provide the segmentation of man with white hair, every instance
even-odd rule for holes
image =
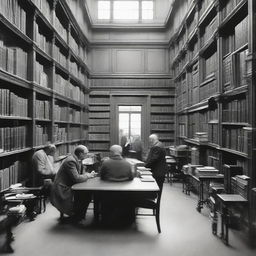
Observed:
[[[66,214],[73,217],[74,222],[78,222],[84,219],[88,206],[91,200],[91,195],[87,193],[86,197],[77,195],[79,196],[74,200],[73,193],[71,189],[72,185],[83,182],[87,180],[96,176],[95,172],[81,174],[82,160],[86,158],[88,151],[87,147],[83,145],[79,145],[74,149],[74,154],[70,155],[65,159],[60,168],[55,178],[54,183],[52,189],[51,198],[51,202],[62,214]]]
[[[159,140],[157,135],[152,133],[149,137],[150,150],[146,161],[145,167],[150,168],[153,176],[155,179],[159,187],[162,193],[162,189],[167,169],[165,157],[166,155],[165,150],[163,145]]]
[[[33,185],[35,186],[39,186],[43,185],[44,181],[44,179],[51,179],[53,180],[57,171],[54,167],[53,162],[53,157],[56,151],[56,148],[54,144],[49,144],[43,149],[41,149],[35,152],[32,157],[33,180]]]

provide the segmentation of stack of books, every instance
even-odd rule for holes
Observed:
[[[218,175],[219,171],[214,167],[208,166],[205,166],[201,167],[196,167],[195,171],[195,175],[198,176],[213,176]]]
[[[208,136],[207,132],[196,132],[195,135],[195,140],[196,140],[200,142],[207,142],[208,140]]]
[[[204,167],[201,165],[187,164],[188,165],[183,165],[182,170],[182,171],[184,174],[195,175],[195,171],[197,167]]]

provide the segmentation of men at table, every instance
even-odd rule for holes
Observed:
[[[160,191],[162,191],[162,189],[167,169],[165,157],[165,150],[163,145],[159,140],[157,135],[152,133],[149,137],[150,150],[148,155],[146,161],[145,167],[150,168],[151,168],[152,175],[155,179],[159,187]]]
[[[80,174],[82,166],[81,161],[86,158],[88,151],[87,147],[83,145],[78,145],[75,149],[73,154],[67,157],[62,164],[55,178],[52,190],[51,197],[51,202],[60,212],[60,213],[72,216],[72,220],[75,222],[79,222],[84,218],[89,204],[91,200],[91,196],[89,193],[85,196],[77,193],[74,201],[73,194],[71,189],[72,185],[78,183],[83,182],[91,178],[95,177],[95,172]]]
[[[132,199],[127,193],[117,193],[109,192],[101,195],[102,223],[108,226],[122,226],[131,224],[134,220],[135,216],[135,210]],[[126,160],[122,158],[122,147],[118,145],[114,145],[110,147],[110,157],[102,163],[102,166],[100,170],[100,176],[102,180],[118,182],[128,181],[133,179],[133,175],[130,164]]]

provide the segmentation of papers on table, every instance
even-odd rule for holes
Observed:
[[[151,176],[141,176],[140,180],[143,182],[153,182],[156,180]]]

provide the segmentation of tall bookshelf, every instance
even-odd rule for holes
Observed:
[[[88,113],[89,71],[86,62],[87,40],[74,19],[65,0],[53,1],[32,0],[24,1],[17,0],[13,1],[0,1],[0,78],[1,82],[0,89],[0,117],[1,121],[0,130],[0,191],[8,187],[12,183],[29,181],[32,177],[29,161],[34,151],[45,147],[49,141],[57,146],[57,154],[61,156],[71,152],[76,145],[87,141],[88,123]]]
[[[169,95],[151,95],[150,104],[151,102],[150,115],[151,113],[150,122],[150,132],[158,134],[160,140],[165,146],[169,146],[173,145],[174,141],[174,125],[175,121],[174,119],[174,115],[175,109],[174,111],[175,103],[175,99],[174,95],[173,97]]]
[[[250,176],[255,187],[256,182],[255,167],[254,159],[255,155],[254,151],[255,143],[254,137],[255,117],[254,105],[255,100],[252,71],[254,63],[251,57],[255,50],[255,36],[253,30],[255,25],[252,19],[253,13],[255,16],[255,7],[253,1],[239,0],[234,1],[201,0],[197,1],[186,1],[188,5],[186,13],[177,11],[180,7],[178,1],[173,2],[173,19],[182,20],[181,25],[174,30],[170,45],[170,63],[176,89],[176,144],[186,144],[193,148],[193,158],[196,164],[212,165],[222,171],[224,164],[243,166],[243,174]],[[198,133],[207,133],[207,141],[198,139]],[[182,17],[176,17],[182,14]]]
[[[110,96],[108,95],[95,94],[91,94],[89,100],[89,138],[88,136],[89,143],[89,147],[90,151],[96,152],[100,152],[103,156],[107,156],[109,151],[110,143]]]

